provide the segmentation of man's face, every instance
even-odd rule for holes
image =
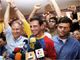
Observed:
[[[40,26],[38,21],[36,20],[34,20],[30,22],[30,28],[34,36],[40,35],[39,34],[41,31],[41,26]]]
[[[80,32],[78,31],[74,31],[72,37],[78,40],[80,39]]]
[[[3,47],[4,45],[4,40],[3,42],[2,38],[0,38],[0,47]]]
[[[70,30],[70,23],[59,23],[57,29],[59,38],[60,37],[67,37],[68,34]]]
[[[56,21],[54,19],[50,19],[49,22],[49,28],[55,28],[56,26]]]
[[[20,25],[17,23],[16,23],[12,25],[12,33],[15,39],[18,39],[20,37],[21,33]]]

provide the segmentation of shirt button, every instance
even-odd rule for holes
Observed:
[[[62,50],[62,52],[63,52],[63,51]]]

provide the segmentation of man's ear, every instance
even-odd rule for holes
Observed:
[[[44,24],[42,24],[41,27],[41,29],[44,29]]]
[[[56,28],[58,25],[59,24],[56,24]]]

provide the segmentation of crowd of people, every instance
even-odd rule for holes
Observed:
[[[48,15],[47,13],[41,14],[43,15],[43,19],[37,16],[35,16],[36,11],[42,8],[41,4],[39,3],[35,5],[33,10],[29,16],[28,21],[26,20],[24,16],[19,10],[16,5],[15,6],[14,0],[6,0],[7,6],[4,16],[4,30],[0,35],[0,56],[3,56],[3,59],[7,57],[8,57],[14,60],[15,59],[18,57],[14,57],[14,59],[9,56],[13,54],[16,56],[17,54],[18,53],[14,52],[15,48],[19,47],[20,49],[23,48],[24,43],[23,45],[24,40],[27,41],[28,41],[28,45],[26,42],[27,49],[22,49],[25,51],[23,52],[17,51],[19,52],[23,54],[24,54],[28,53],[28,49],[32,47],[29,44],[31,44],[31,43],[30,39],[34,37],[36,40],[36,45],[38,41],[40,43],[42,48],[43,48],[44,56],[44,57],[40,59],[47,60],[79,60],[80,58],[80,32],[79,23],[78,23],[79,21],[77,17],[77,10],[75,5],[72,6],[67,9],[72,11],[71,18],[68,18],[66,15],[64,16],[61,15],[61,12],[59,7],[55,0],[49,0],[47,1],[51,2],[55,9],[57,16],[57,17],[52,14]],[[11,22],[9,22],[10,18],[9,20],[10,14],[9,16],[10,12],[10,6],[14,10],[16,14],[18,19],[14,20]],[[37,57],[36,60],[39,60]],[[21,59],[24,60],[24,59],[25,58]]]

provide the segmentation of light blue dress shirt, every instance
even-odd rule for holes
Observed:
[[[75,60],[76,57],[79,51],[79,42],[75,39],[71,37],[68,36],[68,37],[65,43],[62,42],[64,41],[61,41],[59,37],[57,36],[59,35],[52,37],[51,39],[53,40],[55,48],[57,55],[57,60]]]
[[[8,55],[14,51],[15,47],[17,47],[21,45],[21,44],[24,40],[25,39],[29,40],[28,39],[28,38],[21,36],[15,41],[15,40],[12,34],[12,29],[9,25],[9,27],[6,31],[5,28],[3,32],[6,34],[7,46],[7,53]]]

